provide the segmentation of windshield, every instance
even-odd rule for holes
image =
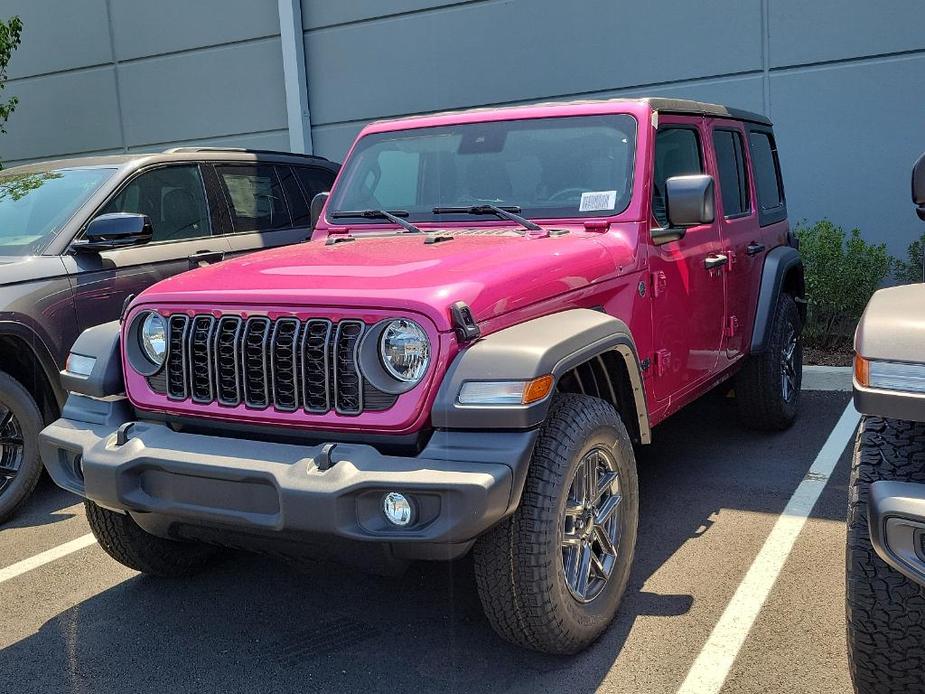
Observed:
[[[473,220],[467,213],[434,215],[434,208],[465,207],[487,204],[520,208],[521,216],[547,219],[613,215],[623,211],[629,203],[632,191],[636,132],[636,120],[625,114],[472,123],[371,134],[360,139],[332,196],[329,210],[333,213],[346,210],[403,210],[413,221]],[[383,223],[379,218],[351,218],[348,224]]]
[[[83,168],[23,173],[0,173],[0,255],[15,256],[33,255],[40,252],[61,226],[115,170],[111,168]]]

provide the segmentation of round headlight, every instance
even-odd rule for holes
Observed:
[[[430,346],[426,333],[418,324],[409,320],[401,319],[390,322],[383,331],[380,340],[380,354],[383,366],[389,374],[398,380],[407,383],[416,383],[423,377],[429,364]]]
[[[159,313],[151,312],[144,318],[139,335],[141,346],[146,356],[154,365],[159,366],[163,364],[166,356],[167,344],[166,334],[167,328],[166,320]]]

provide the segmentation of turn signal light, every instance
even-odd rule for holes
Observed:
[[[854,377],[856,382],[863,387],[868,387],[869,383],[870,365],[869,361],[864,358],[860,355],[856,353],[854,360]]]
[[[551,391],[553,384],[553,375],[544,375],[527,383],[524,389],[522,400],[522,404],[526,405],[544,399]]]

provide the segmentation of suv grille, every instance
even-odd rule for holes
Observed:
[[[335,323],[326,319],[311,319],[304,321],[289,316],[274,321],[266,317],[241,318],[236,316],[197,315],[192,318],[176,313],[168,319],[168,353],[163,371],[147,379],[149,387],[175,401],[188,401],[201,405],[216,403],[230,407],[244,405],[252,409],[273,409],[283,412],[293,412],[301,409],[310,414],[323,414],[333,410],[344,415],[357,415],[364,411],[382,411],[394,406],[397,396],[380,391],[364,379],[358,368],[355,351],[367,326],[362,321],[345,319]]]

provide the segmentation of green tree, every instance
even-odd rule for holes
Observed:
[[[897,261],[896,274],[896,279],[901,283],[914,283],[923,282],[923,265],[925,250],[925,234],[923,234],[920,239],[914,241],[907,247],[907,259],[904,261]]]
[[[17,15],[6,21],[0,20],[0,95],[6,86],[7,72],[7,67],[13,53],[20,44],[23,25],[21,20]],[[0,133],[6,133],[5,124],[18,103],[18,99],[14,96],[4,100],[0,97]]]

